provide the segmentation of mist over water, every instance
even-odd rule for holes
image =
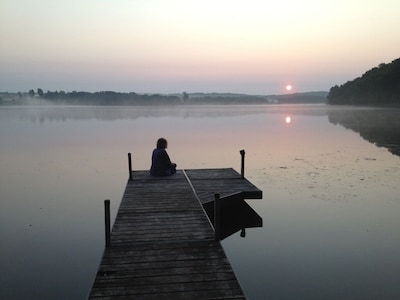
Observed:
[[[224,240],[223,246],[247,296],[251,299],[393,299],[400,296],[400,288],[396,280],[400,271],[399,202],[400,163],[399,150],[400,111],[396,110],[335,107],[320,105],[256,105],[248,106],[107,107],[0,107],[0,257],[3,274],[0,278],[0,299],[85,299],[92,285],[104,248],[103,199],[111,199],[112,219],[116,214],[128,176],[127,153],[132,152],[134,169],[149,169],[151,153],[158,138],[162,136],[168,140],[168,153],[179,169],[231,167],[240,170],[240,149],[246,149],[246,177],[264,192],[264,199],[246,201],[263,219],[263,228],[248,229],[245,239],[238,233]]]

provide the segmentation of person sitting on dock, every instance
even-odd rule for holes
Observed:
[[[171,162],[171,161],[168,154],[165,149],[166,149],[168,144],[166,139],[162,138],[159,138],[157,142],[157,147],[153,150],[152,155],[152,163],[150,171],[151,176],[168,176],[176,173],[176,164]]]

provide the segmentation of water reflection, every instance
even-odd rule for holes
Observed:
[[[224,249],[249,299],[398,299],[400,288],[396,280],[400,271],[399,202],[400,159],[385,150],[379,149],[362,138],[358,134],[378,145],[398,145],[400,118],[396,110],[332,107],[324,105],[266,105],[261,106],[119,107],[86,107],[0,108],[0,257],[3,275],[0,280],[0,299],[84,299],[92,284],[104,247],[104,222],[103,199],[111,199],[112,217],[116,214],[127,178],[126,153],[132,151],[134,170],[149,168],[151,151],[157,138],[164,135],[170,142],[169,153],[181,168],[241,168],[237,149],[246,149],[246,177],[265,193],[265,201],[255,201],[250,204],[260,216],[239,222],[234,213],[228,213],[239,225],[233,228],[228,226],[226,235],[237,233],[223,240]],[[248,230],[244,241],[238,233],[246,234],[246,228],[263,225],[255,230]],[[286,115],[291,117],[291,125],[285,123]]]
[[[106,121],[110,121],[126,119],[134,120],[142,118],[177,117],[184,118],[210,118],[231,117],[267,114],[282,114],[282,110],[287,112],[285,122],[289,124],[294,115],[319,116],[327,115],[327,110],[330,108],[324,104],[310,105],[238,105],[234,106],[220,105],[193,105],[171,106],[117,106],[113,107],[91,106],[57,106],[25,107],[2,107],[1,114],[2,120],[15,119],[16,114],[21,121],[28,120],[32,122],[41,124],[47,122],[65,122],[71,120],[88,120],[92,119]],[[290,121],[287,122],[289,117]]]
[[[93,119],[97,120],[110,121],[126,119],[133,120],[144,118],[174,117],[185,118],[206,118],[230,117],[260,114],[264,111],[258,106],[251,105],[249,106],[238,106],[237,109],[231,109],[227,110],[225,106],[220,105],[210,106],[205,105],[203,106],[131,106],[127,107],[121,106],[111,107],[91,106],[73,106],[57,107],[53,106],[45,107],[15,107],[3,108],[3,110],[7,109],[11,110],[14,114],[19,113],[19,120],[29,120],[33,123],[56,122],[63,122],[71,120],[88,120]]]
[[[233,198],[226,201],[222,201],[220,209],[221,216],[220,217],[220,241],[236,233],[237,232],[241,231],[240,235],[243,239],[246,235],[246,228],[253,228],[262,227],[263,223],[262,218],[247,204],[243,198]],[[207,214],[213,225],[214,225],[214,201],[202,204]]]
[[[93,119],[107,121],[126,119],[134,120],[142,118],[178,117],[183,119],[192,118],[222,118],[266,114],[280,114],[285,110],[284,121],[285,125],[292,125],[294,116],[328,116],[329,122],[335,125],[339,124],[358,133],[366,140],[380,147],[385,147],[393,154],[400,155],[400,109],[349,107],[344,107],[321,105],[246,105],[230,106],[228,110],[225,105],[217,105],[213,106],[206,105],[202,106],[163,106],[159,107],[137,106],[124,107],[119,106],[106,108],[97,106],[93,107],[88,106],[44,107],[3,107],[1,117],[4,121],[18,114],[20,121],[28,120],[34,123],[42,124],[46,122],[65,122],[71,120],[88,120]],[[11,110],[11,114],[6,111]]]
[[[366,140],[380,147],[384,147],[394,154],[400,156],[400,109],[354,108],[350,108],[343,110],[328,110],[328,118],[331,123],[341,125],[347,129],[350,129],[358,133]]]

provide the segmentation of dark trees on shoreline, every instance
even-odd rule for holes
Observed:
[[[365,73],[360,77],[339,86],[335,86],[331,88],[327,97],[328,99],[328,104],[369,105],[400,105],[400,58],[386,64],[381,64],[377,67],[373,68]]]

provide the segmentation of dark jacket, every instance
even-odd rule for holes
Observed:
[[[172,164],[168,154],[167,153],[165,149],[159,148],[157,148],[153,150],[152,157],[152,163],[150,171],[151,176],[167,176],[171,175],[176,172],[175,166],[177,165],[173,164]]]

